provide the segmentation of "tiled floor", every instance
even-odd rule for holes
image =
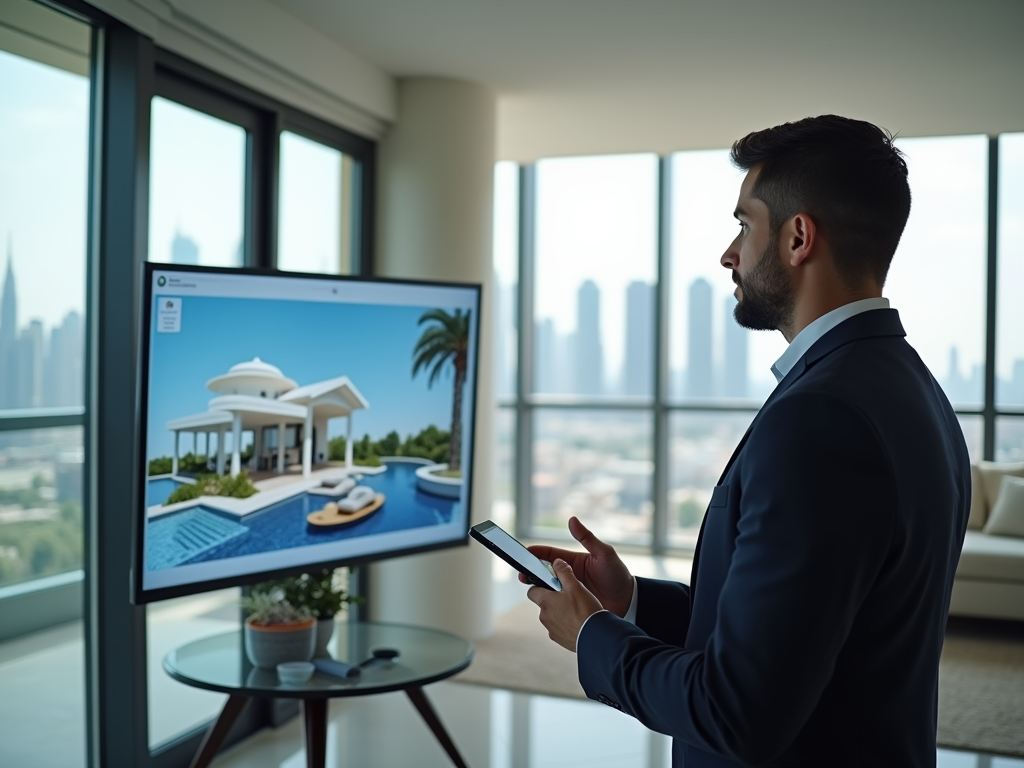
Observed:
[[[596,703],[531,695],[444,681],[428,687],[427,693],[469,765],[479,768],[666,768],[670,765],[668,738],[651,732],[629,717]],[[80,625],[71,625],[0,645],[0,766],[35,768],[84,768],[84,684]],[[328,767],[390,768],[412,764],[420,768],[448,768],[451,763],[403,693],[331,702],[327,760]],[[223,697],[176,684],[158,669],[164,650],[189,638],[233,628],[233,597],[229,594],[163,604],[150,610],[150,743],[156,744],[207,719],[219,710]],[[304,768],[302,721],[297,718],[276,729],[267,729],[217,758],[213,768]],[[1024,768],[1024,761],[939,749],[938,768]],[[636,573],[667,578],[685,578],[688,568],[686,561],[630,558],[630,566]],[[501,565],[495,569],[494,608],[499,613],[523,598],[523,589]]]

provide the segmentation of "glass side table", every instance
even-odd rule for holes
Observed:
[[[308,768],[324,768],[326,756],[327,703],[332,698],[368,695],[401,690],[405,692],[455,765],[462,768],[466,765],[423,690],[423,686],[453,676],[467,667],[473,659],[474,647],[470,642],[451,634],[427,628],[371,622],[348,622],[337,624],[334,658],[350,664],[358,664],[372,658],[374,648],[398,649],[400,655],[392,661],[375,660],[364,667],[359,677],[341,679],[316,671],[310,680],[301,684],[286,684],[279,681],[275,670],[254,668],[245,654],[242,631],[235,631],[190,642],[168,653],[162,664],[167,674],[186,685],[229,694],[229,698],[218,718],[210,727],[190,768],[207,768],[249,698],[290,698],[302,700]]]

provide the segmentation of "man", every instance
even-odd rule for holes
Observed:
[[[577,653],[580,682],[588,696],[634,716],[648,727],[674,737],[673,765],[697,768],[748,765],[813,766],[934,766],[938,664],[953,579],[966,527],[970,497],[970,464],[958,420],[935,380],[906,340],[900,319],[880,292],[911,207],[906,165],[888,135],[869,123],[824,115],[750,134],[733,145],[732,160],[746,172],[735,213],[741,230],[720,260],[737,285],[736,321],[751,329],[779,329],[791,344],[772,369],[780,383],[753,421],[712,494],[695,554],[690,586],[632,577],[616,554],[574,518],[569,527],[585,554],[538,545],[531,550],[553,563],[564,591],[529,590],[552,639]]]

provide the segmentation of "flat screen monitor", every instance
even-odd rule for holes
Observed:
[[[143,603],[335,565],[351,564],[466,543],[470,517],[479,332],[480,286],[145,264],[141,343],[139,486],[133,579],[133,601]]]

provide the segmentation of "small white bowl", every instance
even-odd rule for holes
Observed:
[[[282,683],[289,684],[301,684],[307,682],[311,677],[315,668],[311,662],[286,662],[278,664],[276,667],[279,679]]]

